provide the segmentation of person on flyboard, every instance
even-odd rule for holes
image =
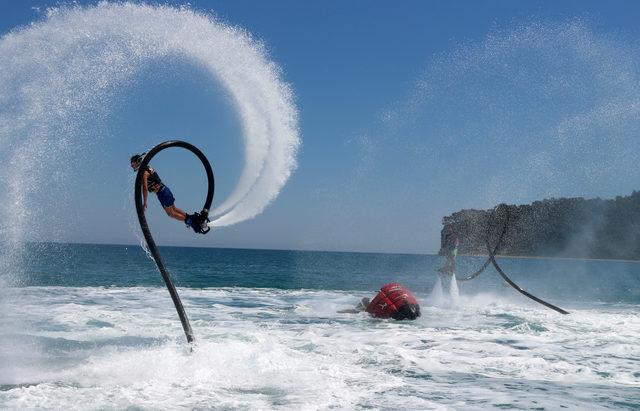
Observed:
[[[175,199],[171,191],[167,185],[163,183],[155,169],[149,166],[147,166],[144,172],[142,188],[143,192],[144,208],[146,210],[148,204],[147,199],[149,191],[155,193],[161,205],[168,216],[179,221],[183,222],[197,233],[204,233],[208,231],[207,220],[202,218],[199,213],[189,214],[175,206]],[[130,164],[135,173],[137,172],[142,162],[145,153],[133,155],[130,160]]]

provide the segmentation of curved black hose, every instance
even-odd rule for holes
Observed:
[[[164,149],[175,147],[180,147],[189,150],[199,158],[203,165],[206,171],[208,182],[208,189],[202,213],[206,216],[211,206],[213,199],[215,187],[215,182],[213,172],[210,163],[203,153],[196,147],[183,141],[175,140],[161,143],[152,148],[143,158],[137,172],[135,184],[135,197],[136,209],[141,229],[144,235],[149,250],[157,266],[168,289],[177,311],[188,342],[190,343],[194,341],[194,336],[187,316],[176,289],[164,264],[150,231],[145,215],[142,194],[142,187],[144,171],[154,156]]]
[[[505,207],[506,213],[505,221],[501,235],[497,245],[493,250],[493,253],[489,241],[489,236],[488,234],[485,243],[487,251],[489,254],[488,261],[491,262],[498,273],[507,283],[517,291],[529,298],[545,306],[562,314],[568,314],[570,313],[531,294],[519,286],[509,278],[496,261],[495,256],[496,252],[501,240],[505,233],[510,219],[510,215],[508,207]]]
[[[457,282],[463,281],[467,281],[471,280],[475,278],[479,275],[486,270],[486,268],[490,265],[492,257],[499,251],[502,244],[502,241],[506,233],[508,225],[509,219],[509,213],[507,216],[500,234],[493,250],[488,249],[489,255],[483,265],[475,272],[467,276],[460,278],[456,278]],[[497,206],[492,212],[490,221],[493,221],[493,217],[496,211],[500,206]],[[488,244],[489,238],[489,230],[487,230],[487,236],[486,240]]]
[[[494,267],[503,279],[511,286],[519,292],[529,298],[545,306],[562,314],[570,314],[567,311],[543,300],[531,294],[523,289],[510,279],[498,264],[493,255],[491,255],[490,259]],[[487,248],[489,251],[489,244],[487,244]]]

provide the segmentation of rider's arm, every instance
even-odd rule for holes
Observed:
[[[144,205],[144,209],[148,208],[147,207],[148,189],[148,184],[147,180],[149,175],[149,171],[145,171],[143,175],[143,193]]]
[[[361,312],[363,311],[358,309],[352,308],[354,309],[345,309],[337,311],[337,313],[341,313],[356,314]]]

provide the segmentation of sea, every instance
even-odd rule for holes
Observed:
[[[640,262],[499,258],[501,266],[521,288],[570,312],[563,316],[517,293],[491,267],[471,281],[438,280],[437,269],[445,262],[441,256],[425,255],[168,247],[160,249],[190,319],[196,341],[189,346],[166,287],[153,262],[139,245],[24,244],[19,263],[4,266],[0,301],[0,409],[173,410],[179,409],[252,410],[357,410],[616,409],[640,409]],[[371,318],[367,313],[348,314],[337,311],[355,306],[362,297],[372,297],[382,285],[398,281],[413,292],[421,304],[422,316],[414,322]],[[484,257],[458,258],[458,277],[462,278],[484,264]]]

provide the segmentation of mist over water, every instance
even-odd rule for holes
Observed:
[[[96,141],[82,129],[85,124],[100,124],[113,108],[115,96],[127,88],[148,65],[162,59],[180,60],[203,67],[228,94],[241,124],[244,141],[245,164],[234,191],[212,212],[215,226],[230,225],[253,217],[258,214],[276,197],[296,166],[296,155],[299,144],[297,113],[289,85],[283,81],[278,67],[269,59],[263,46],[246,32],[189,9],[126,3],[110,4],[105,2],[93,7],[66,7],[49,10],[43,20],[5,35],[0,41],[0,157],[7,166],[2,168],[0,188],[7,193],[1,219],[2,235],[13,243],[22,240],[27,232],[34,238],[40,226],[29,224],[46,206],[36,197],[45,178],[60,191],[66,190],[67,176],[81,167],[79,153]],[[53,210],[46,227],[50,230],[55,226],[57,216]]]
[[[572,20],[559,23],[527,23],[491,32],[483,41],[458,45],[456,50],[433,57],[425,55],[426,67],[404,100],[390,103],[373,130],[367,130],[354,146],[359,150],[361,159],[353,173],[359,188],[368,189],[373,197],[383,184],[386,195],[375,210],[412,216],[413,231],[407,232],[404,242],[417,241],[416,249],[438,250],[436,234],[441,229],[441,217],[464,208],[489,209],[502,202],[521,204],[552,197],[612,198],[618,195],[628,195],[638,187],[640,142],[638,138],[640,82],[638,41],[602,33],[583,20]],[[423,239],[423,233],[433,233],[433,239]],[[403,167],[388,167],[389,162]]]
[[[432,162],[438,166],[427,170],[436,185],[452,181],[458,178],[471,179],[479,188],[466,199],[494,203],[500,201],[527,201],[552,196],[583,195],[590,196],[629,193],[636,187],[631,178],[618,178],[625,170],[637,176],[637,171],[630,170],[637,161],[640,144],[634,133],[640,121],[637,109],[640,84],[637,55],[632,45],[593,31],[587,24],[579,20],[559,24],[534,23],[490,34],[483,43],[469,45],[450,55],[442,56],[429,66],[405,107],[388,115],[385,121],[401,141],[401,132],[409,133],[405,147],[412,158]]]

